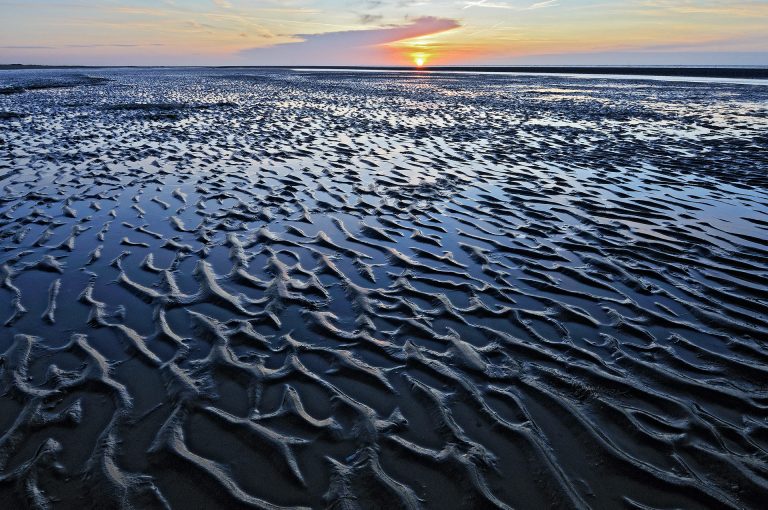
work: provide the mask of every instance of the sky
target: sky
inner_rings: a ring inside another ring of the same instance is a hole
[[[539,65],[768,65],[768,0],[281,0],[50,0],[0,1],[0,64],[172,65]]]

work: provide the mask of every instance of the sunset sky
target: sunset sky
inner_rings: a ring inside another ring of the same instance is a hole
[[[737,1],[721,0],[351,0],[129,0],[0,1],[0,64],[215,65],[412,65],[417,61],[426,65],[464,64],[479,65],[508,64],[667,64],[768,65],[768,0]]]

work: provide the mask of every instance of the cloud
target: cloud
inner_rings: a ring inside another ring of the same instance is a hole
[[[359,14],[359,20],[361,24],[368,25],[379,22],[383,19],[383,15],[367,14]]]
[[[373,29],[331,32],[307,35],[299,34],[300,41],[280,44],[274,46],[246,49],[239,52],[240,56],[248,59],[251,63],[259,65],[381,65],[402,63],[402,60],[389,45],[401,41],[440,33],[460,27],[460,23],[453,19],[430,17],[419,17],[406,24]]]
[[[487,0],[474,0],[466,2],[463,9],[466,9],[474,7],[478,7],[502,9],[521,11],[532,10],[558,6],[559,4],[559,0],[545,0],[534,3],[527,6],[519,6],[504,2],[494,2]]]
[[[610,51],[525,55],[514,57],[505,57],[484,62],[489,65],[527,65],[586,66],[618,65],[635,66],[675,66],[684,65],[689,66],[736,65],[764,65],[766,56],[766,52],[744,51]]]
[[[0,46],[0,49],[34,50],[41,49],[51,49],[74,48],[131,48],[154,47],[158,47],[167,46],[163,43],[126,44],[114,43],[112,44],[68,44],[56,46]]]
[[[70,48],[130,48],[153,47],[161,47],[166,45],[163,43],[154,43],[132,44],[123,44],[116,43],[112,44],[68,44],[61,47]]]
[[[23,45],[10,45],[6,46],[0,46],[0,49],[17,50],[29,50],[50,49],[54,49],[54,46],[45,46]]]
[[[753,18],[768,15],[768,4],[762,0],[740,1],[712,1],[646,0],[641,3],[640,10],[643,14],[658,16],[668,16],[672,14],[695,15],[706,15],[738,18],[742,17]]]
[[[547,0],[539,2],[533,4],[528,7],[527,6],[527,10],[532,10],[550,7],[554,7],[559,5],[559,4],[558,0]]]

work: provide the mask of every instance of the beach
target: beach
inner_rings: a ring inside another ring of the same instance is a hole
[[[768,488],[768,81],[749,80],[540,75],[251,68],[92,68],[0,70],[0,506],[4,508],[760,508]]]

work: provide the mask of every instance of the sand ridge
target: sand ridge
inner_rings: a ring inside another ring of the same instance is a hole
[[[455,508],[758,507],[768,487],[768,349],[768,296],[767,90],[744,85],[601,81],[568,78],[228,70],[86,70],[5,71],[0,81],[0,230],[0,500],[6,507],[235,508]]]

